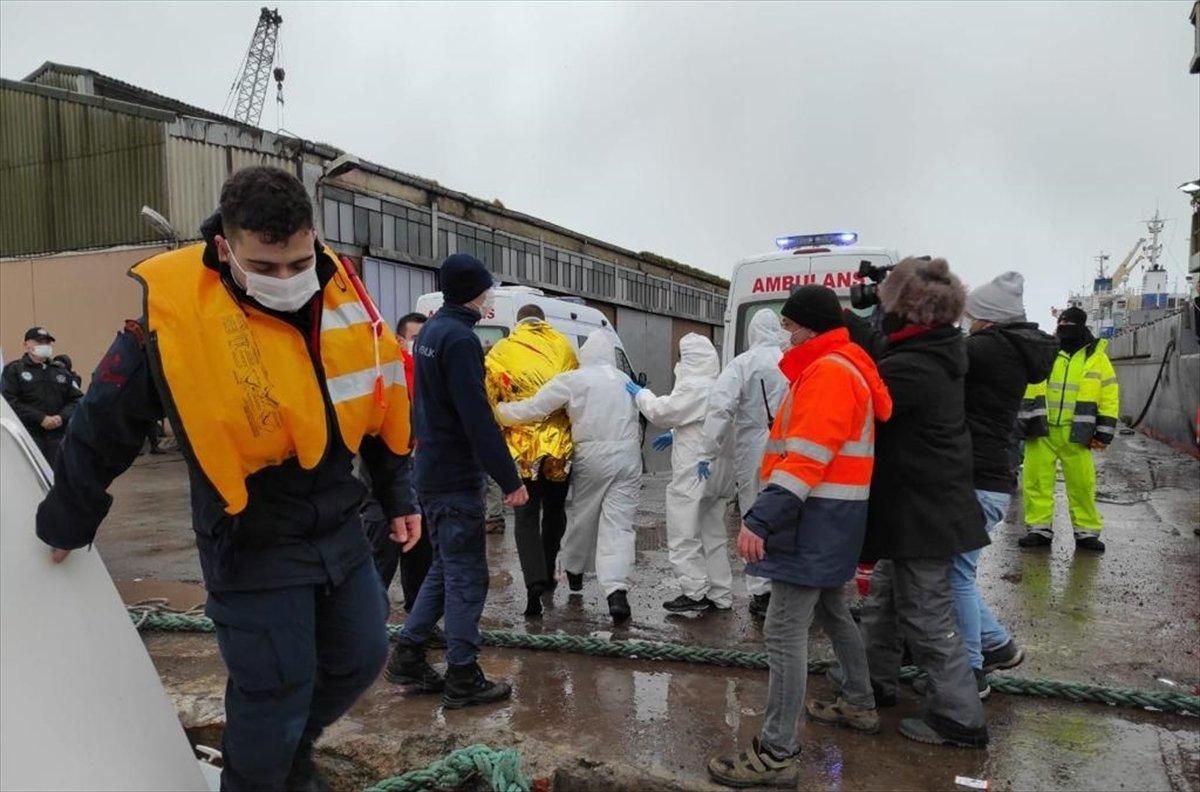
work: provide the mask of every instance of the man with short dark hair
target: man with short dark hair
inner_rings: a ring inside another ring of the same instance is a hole
[[[144,287],[146,316],[127,323],[100,364],[68,430],[55,471],[55,484],[37,512],[37,532],[57,563],[91,542],[113,499],[104,490],[133,462],[152,423],[168,415],[188,465],[193,522],[211,617],[227,669],[222,790],[327,789],[313,762],[313,743],[374,681],[387,656],[386,603],[358,515],[364,488],[352,473],[355,452],[370,469],[376,495],[405,549],[416,543],[422,531],[409,486],[409,408],[394,335],[370,318],[379,316],[357,276],[314,236],[311,202],[298,178],[277,168],[253,167],[234,173],[221,189],[220,211],[201,226],[204,241],[154,256],[133,267],[132,274]]]
[[[49,463],[53,464],[70,419],[81,393],[72,377],[72,372],[54,363],[53,345],[55,338],[43,327],[32,327],[25,333],[24,355],[6,365],[0,377],[0,392],[12,407]]]
[[[541,321],[545,321],[545,315],[543,309],[539,306],[535,304],[526,304],[519,309],[517,313],[517,322],[527,319],[536,319]]]

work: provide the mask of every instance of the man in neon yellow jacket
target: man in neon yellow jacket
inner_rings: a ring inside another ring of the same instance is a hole
[[[1061,346],[1049,379],[1028,387],[1019,416],[1026,440],[1023,475],[1024,485],[1024,509],[1027,532],[1019,541],[1021,547],[1039,547],[1051,545],[1057,461],[1061,463],[1077,548],[1103,553],[1106,547],[1100,537],[1103,523],[1095,502],[1096,479],[1092,451],[1105,449],[1114,438],[1119,404],[1118,380],[1106,352],[1107,340],[1095,339],[1086,325],[1086,312],[1074,306],[1061,313],[1056,334]]]

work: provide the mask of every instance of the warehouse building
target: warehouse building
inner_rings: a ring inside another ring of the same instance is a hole
[[[124,319],[140,314],[140,291],[124,273],[133,263],[170,246],[197,238],[200,222],[214,210],[224,178],[241,167],[263,164],[289,169],[302,179],[314,200],[318,232],[335,250],[354,259],[389,322],[410,310],[418,294],[437,290],[436,266],[448,253],[469,252],[480,258],[503,283],[534,286],[548,293],[577,296],[604,312],[625,341],[634,367],[646,373],[652,387],[664,391],[670,387],[678,339],[688,332],[704,333],[720,346],[728,282],[713,275],[649,253],[633,251],[445,187],[433,181],[359,159],[331,145],[269,132],[86,69],[48,62],[21,81],[0,80],[0,347],[9,357],[20,352],[22,332],[33,323],[50,327],[86,377]],[[141,216],[145,205],[167,219],[167,227]]]

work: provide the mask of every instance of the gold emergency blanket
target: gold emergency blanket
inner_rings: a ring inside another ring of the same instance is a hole
[[[500,401],[520,401],[531,397],[555,375],[578,368],[576,355],[568,340],[544,321],[519,322],[510,335],[496,343],[487,354],[485,362],[485,383],[488,397],[493,407]],[[503,429],[504,436],[521,477],[527,479],[538,479],[540,469],[550,481],[564,481],[569,473],[573,448],[569,419],[561,408],[543,421]]]

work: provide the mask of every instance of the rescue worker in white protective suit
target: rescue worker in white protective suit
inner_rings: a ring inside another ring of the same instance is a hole
[[[763,486],[760,474],[770,428],[779,406],[788,392],[788,383],[779,367],[783,343],[787,341],[780,328],[780,318],[774,311],[764,308],[754,314],[748,326],[748,349],[734,358],[721,373],[709,397],[707,414],[703,424],[702,453],[696,475],[702,479],[709,477],[712,461],[718,459],[729,438],[733,433],[733,474],[735,479],[739,514],[744,515],[754,504]],[[751,597],[750,612],[755,618],[764,619],[770,599],[770,583],[768,579],[746,574],[746,588]]]
[[[672,444],[672,477],[666,491],[666,511],[669,557],[682,591],[679,596],[664,603],[662,607],[671,612],[701,612],[730,609],[732,605],[732,573],[726,548],[728,537],[724,519],[726,503],[732,494],[731,452],[726,448],[710,462],[710,477],[701,481],[697,475],[698,463],[703,460],[703,428],[709,397],[716,382],[720,367],[717,352],[709,339],[696,334],[687,334],[680,340],[680,362],[675,365],[675,385],[670,395],[658,396],[632,382],[626,386],[644,416],[654,425],[673,430],[655,440],[655,448],[660,450]],[[732,446],[732,437],[725,444]]]
[[[578,353],[579,368],[555,376],[527,400],[498,403],[495,410],[498,422],[508,426],[540,420],[564,407],[570,422],[574,451],[571,492],[566,503],[567,527],[559,557],[574,592],[582,588],[582,573],[594,567],[614,622],[623,623],[631,617],[627,596],[635,558],[635,520],[642,466],[637,412],[626,393],[627,376],[615,367],[615,336],[610,329],[597,329],[590,334]]]

